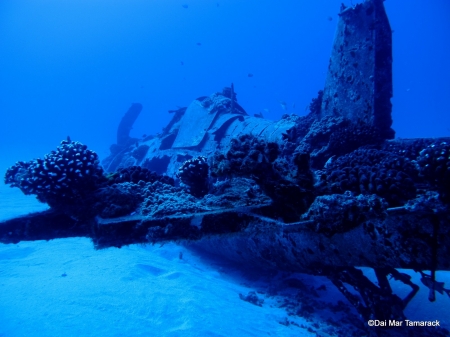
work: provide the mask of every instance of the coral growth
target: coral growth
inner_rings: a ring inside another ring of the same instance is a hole
[[[387,151],[394,154],[402,157],[409,160],[416,160],[422,150],[433,143],[433,139],[424,139],[418,138],[420,139],[404,139],[400,142],[396,142],[388,141],[384,142],[380,148],[380,150]]]
[[[88,195],[100,186],[104,181],[103,170],[99,164],[98,155],[81,143],[68,140],[64,140],[58,148],[45,156],[44,159],[38,159],[27,162],[20,161],[8,169],[5,175],[5,183],[11,186],[20,188],[24,194],[36,194],[39,201],[48,203],[52,207],[64,204],[70,204],[77,203],[80,197]]]
[[[369,149],[359,149],[351,153],[343,156],[328,165],[322,178],[326,181],[328,193],[342,193],[346,191],[350,191],[359,194],[375,194],[386,199],[390,206],[398,206],[415,197],[416,193],[416,189],[413,180],[417,174],[414,165],[408,160],[398,155],[384,151]]]
[[[209,210],[209,208],[198,202],[196,198],[179,187],[176,187],[157,181],[155,182],[145,184],[142,188],[142,193],[144,197],[141,211],[143,215],[154,217],[161,217],[175,215],[190,214],[198,212],[203,212]]]
[[[383,139],[378,129],[372,125],[362,122],[358,123],[351,123],[342,126],[333,132],[330,137],[327,151],[336,155],[343,155],[351,152],[365,145],[372,145],[381,143]]]
[[[277,157],[279,152],[278,144],[274,143],[269,143],[250,135],[243,135],[236,139],[230,140],[231,146],[227,153],[217,152],[214,157],[211,172],[212,176],[217,177],[228,175],[233,176],[244,176],[250,174],[260,176],[264,176],[268,174],[272,171],[271,164]]]
[[[220,207],[225,208],[257,206],[259,207],[271,204],[271,199],[267,197],[255,181],[251,179],[238,177],[236,178],[226,179],[217,181],[213,184],[209,193],[204,199],[205,204],[212,208]]]
[[[382,219],[386,218],[387,214],[386,212],[387,204],[383,199],[374,195],[360,195],[356,197],[352,196],[351,192],[348,191],[343,194],[335,194],[317,197],[307,212],[303,215],[303,219],[314,220],[314,230],[318,232],[323,233],[330,236],[334,234],[348,231],[370,219],[371,221],[375,218]]]
[[[275,216],[283,214],[285,221],[292,221],[307,208],[312,201],[312,175],[309,166],[308,156],[297,153],[290,158],[282,157],[277,143],[267,142],[250,135],[244,135],[236,139],[232,139],[230,148],[226,153],[218,152],[214,155],[211,170],[213,176],[222,178],[251,177],[273,201]]]
[[[417,159],[417,163],[419,168],[420,176],[421,177],[440,193],[441,198],[447,202],[450,202],[450,144],[444,141],[440,142],[436,142],[430,145],[421,151]]]
[[[103,218],[110,218],[128,215],[137,209],[138,205],[145,199],[141,191],[142,189],[139,185],[127,182],[115,184],[100,189],[95,193],[97,202],[93,206],[97,214]]]
[[[152,183],[156,181],[160,181],[163,183],[168,184],[173,186],[174,182],[173,178],[167,176],[159,175],[156,173],[149,170],[149,169],[138,166],[128,166],[130,167],[122,168],[118,169],[118,171],[108,176],[109,184],[117,183],[130,182],[136,184],[140,181]]]
[[[187,188],[188,192],[194,196],[199,198],[202,197],[208,193],[209,166],[206,157],[201,156],[194,158],[190,159],[184,162],[178,170],[177,176],[180,180]]]

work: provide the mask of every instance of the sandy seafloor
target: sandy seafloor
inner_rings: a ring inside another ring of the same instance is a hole
[[[132,245],[127,247],[96,250],[88,238],[72,238],[48,241],[24,242],[16,244],[0,244],[0,336],[193,336],[329,336],[364,335],[357,328],[357,314],[327,279],[298,274],[272,273],[250,270],[250,266],[238,266],[220,259],[191,251],[179,244],[151,245]],[[428,290],[420,282],[418,274],[411,272],[415,282],[422,287],[405,312],[410,320],[440,320],[442,327],[450,328],[450,297],[437,294],[437,302],[431,303],[427,300]],[[0,220],[45,209],[45,205],[38,203],[33,196],[23,196],[20,191],[0,184]],[[259,298],[265,300],[261,307],[241,300],[239,294],[247,295],[251,291],[256,291]],[[437,272],[438,279],[450,287],[449,273]],[[393,288],[403,294],[409,289],[394,282]],[[300,315],[288,315],[295,311]]]

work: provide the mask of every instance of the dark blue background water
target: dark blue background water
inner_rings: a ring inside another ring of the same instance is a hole
[[[116,126],[132,102],[141,102],[144,107],[131,136],[158,133],[172,117],[167,110],[187,105],[195,98],[218,91],[234,82],[239,102],[250,115],[261,112],[269,119],[279,119],[284,112],[279,102],[286,101],[289,113],[306,114],[305,108],[318,91],[323,88],[341,0],[293,0],[289,1],[259,0],[194,0],[190,1],[164,0],[107,1],[1,0],[0,5],[0,154],[8,166],[18,160],[27,160],[46,154],[68,135],[88,145],[104,158],[108,153],[109,145],[115,142]],[[387,0],[385,4],[394,34],[394,99],[393,118],[398,137],[450,136],[450,116],[449,112],[450,74],[450,0]]]

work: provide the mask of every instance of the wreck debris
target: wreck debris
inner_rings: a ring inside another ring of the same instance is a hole
[[[142,105],[138,103],[133,103],[126,113],[123,117],[119,125],[117,132],[117,145],[121,146],[125,146],[129,143],[131,138],[129,135],[133,125],[138,117],[142,109]]]
[[[391,127],[392,123],[391,111],[392,107],[390,100],[392,96],[392,34],[388,18],[384,9],[383,0],[370,0],[341,10],[329,65],[321,109],[322,117],[327,116],[344,117],[355,123],[362,121],[377,128],[384,139],[394,139],[394,132]]]
[[[143,140],[141,145],[130,142],[129,131],[142,107],[133,104],[119,126],[117,144],[111,147],[111,156],[103,162],[109,175],[99,177],[98,189],[88,194],[93,206],[87,216],[77,217],[76,210],[52,205],[52,210],[7,221],[0,224],[0,243],[74,236],[91,237],[96,248],[117,247],[134,243],[151,243],[178,240],[191,247],[222,255],[231,260],[250,263],[269,269],[301,272],[328,277],[357,309],[364,319],[404,319],[403,310],[418,291],[418,286],[394,268],[407,268],[420,271],[424,285],[430,288],[430,301],[435,299],[435,290],[448,294],[448,289],[434,278],[435,270],[450,270],[449,151],[449,139],[392,140],[391,118],[392,72],[391,33],[381,0],[370,0],[352,7],[342,7],[325,89],[312,101],[308,116],[284,115],[277,123],[250,116],[237,102],[233,84],[220,92],[197,98],[188,107],[175,110],[173,119],[160,135]],[[388,276],[411,287],[410,293],[403,299],[393,293],[388,281]],[[24,168],[20,163],[14,170],[8,171],[6,180],[19,186]],[[374,268],[378,285],[370,281],[355,265]],[[177,175],[181,182],[189,186],[191,194],[177,186],[178,181],[171,179]],[[349,292],[345,284],[353,286],[360,295]]]

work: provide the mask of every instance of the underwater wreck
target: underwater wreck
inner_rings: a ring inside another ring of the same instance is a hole
[[[413,269],[422,273],[424,284],[430,287],[430,301],[435,300],[435,270],[450,270],[450,139],[394,139],[391,114],[392,80],[392,50],[391,29],[381,0],[369,0],[352,7],[342,6],[324,89],[312,101],[307,116],[285,115],[277,122],[250,115],[239,105],[233,85],[211,95],[197,98],[187,107],[172,111],[173,118],[160,134],[139,139],[130,137],[129,133],[142,108],[141,104],[133,104],[123,118],[117,130],[117,143],[110,146],[111,154],[100,163],[97,154],[82,144],[68,139],[42,159],[16,163],[6,172],[5,183],[37,196],[39,200],[49,204],[50,210],[0,222],[0,243],[16,243],[23,240],[44,240],[77,236],[91,238],[96,248],[117,247],[137,243],[175,241],[235,260],[263,267],[328,277],[357,309],[363,319],[404,319],[404,309],[420,288],[398,268]],[[393,293],[387,277],[411,286],[411,292],[403,299]],[[373,267],[378,283],[372,283],[357,267]],[[359,296],[348,290],[348,286],[355,287]]]

